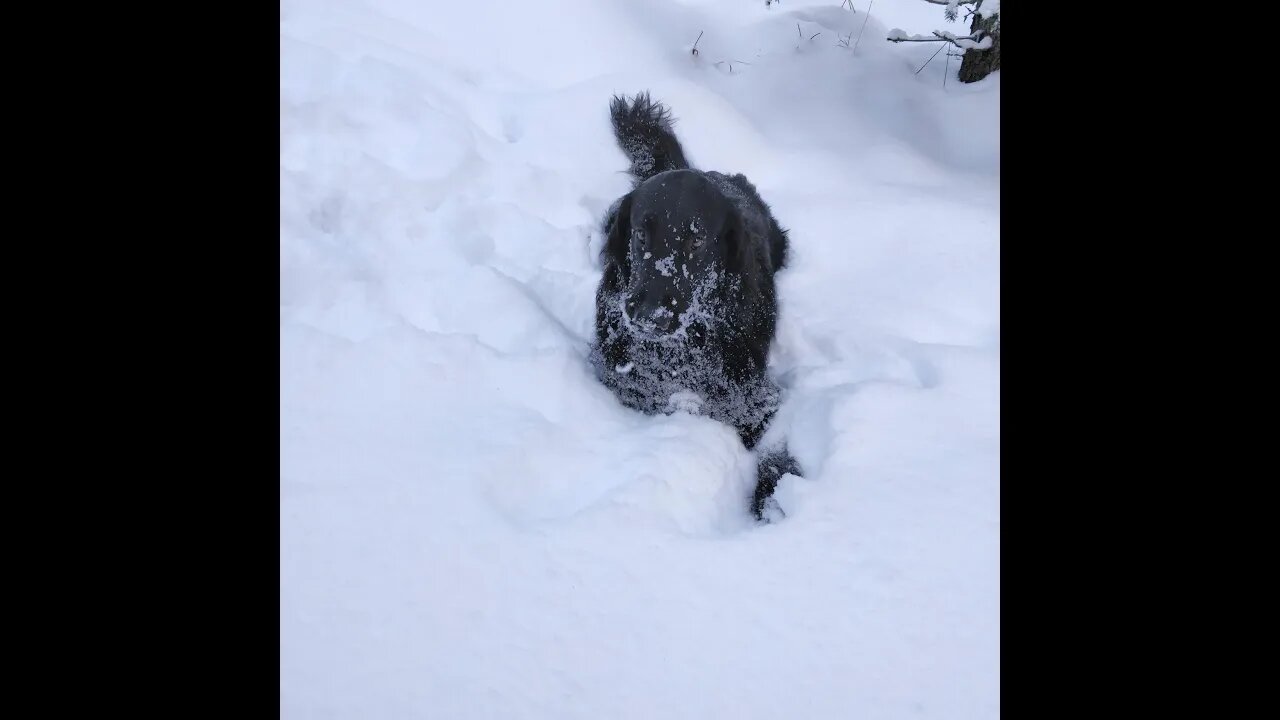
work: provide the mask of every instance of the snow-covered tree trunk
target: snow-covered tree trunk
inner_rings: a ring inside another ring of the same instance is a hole
[[[969,50],[964,53],[958,75],[959,80],[966,83],[977,82],[1000,68],[1000,26],[999,2],[987,1],[989,16],[983,13],[984,0],[979,0],[971,21],[970,36],[977,36],[981,33],[990,35],[992,42],[991,48],[981,51]]]

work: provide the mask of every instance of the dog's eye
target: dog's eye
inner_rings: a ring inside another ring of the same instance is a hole
[[[688,227],[692,248],[699,248],[705,244],[706,236],[706,231],[704,225],[696,218],[691,220]]]

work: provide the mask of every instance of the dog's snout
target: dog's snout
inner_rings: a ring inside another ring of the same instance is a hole
[[[667,333],[675,330],[678,325],[680,313],[677,300],[673,294],[667,293],[655,293],[642,298],[630,297],[626,304],[628,314],[632,320],[656,332]]]

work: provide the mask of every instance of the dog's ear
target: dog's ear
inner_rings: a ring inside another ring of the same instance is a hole
[[[606,264],[612,264],[618,268],[624,284],[630,282],[630,248],[632,196],[629,192],[621,200],[616,210],[607,222],[605,243],[603,250],[603,254]]]
[[[721,231],[719,242],[723,249],[723,255],[727,270],[734,273],[739,273],[743,271],[747,263],[748,239],[745,225],[739,212],[732,212],[726,218]]]

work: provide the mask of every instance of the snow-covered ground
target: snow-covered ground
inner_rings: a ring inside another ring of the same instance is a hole
[[[868,2],[786,0],[767,9],[763,0],[281,0],[281,693],[284,718],[638,718],[995,718],[999,716],[999,74],[972,86],[944,79],[945,51],[916,75],[937,45],[885,42],[888,29],[968,31],[920,0],[876,0],[864,31]],[[689,414],[650,418],[623,409],[588,367],[601,214],[630,185],[607,118],[610,95],[647,90],[672,108],[686,153],[699,168],[746,173],[791,232],[794,260],[779,278],[781,313],[774,366],[787,397],[775,425],[807,472],[778,488],[786,519],[760,528],[745,513],[756,464],[731,429]]]

